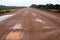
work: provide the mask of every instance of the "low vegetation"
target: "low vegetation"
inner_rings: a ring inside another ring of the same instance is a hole
[[[0,15],[1,13],[10,12],[10,10],[0,10]]]
[[[3,13],[11,11],[11,9],[19,9],[24,8],[26,7],[22,7],[12,6],[8,6],[0,5],[0,14]]]

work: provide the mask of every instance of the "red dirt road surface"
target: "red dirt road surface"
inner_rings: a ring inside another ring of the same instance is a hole
[[[59,13],[51,12],[50,12],[39,10],[32,8],[25,8],[20,10],[19,10],[16,12],[14,12],[14,15],[2,21],[0,21],[0,40],[60,40],[60,14]],[[13,14],[13,13],[12,12],[12,14]],[[0,20],[1,20],[1,19],[0,18]]]

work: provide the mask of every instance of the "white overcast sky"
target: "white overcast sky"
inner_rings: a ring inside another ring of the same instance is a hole
[[[56,4],[60,4],[60,0],[0,0],[0,5],[4,5],[11,6],[28,6],[32,4],[45,4],[49,3]]]

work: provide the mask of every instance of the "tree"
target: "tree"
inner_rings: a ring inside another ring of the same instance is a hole
[[[36,8],[37,8],[37,5],[35,4],[33,4],[29,7]]]
[[[52,4],[48,4],[46,5],[48,9],[54,9],[54,5]]]
[[[55,7],[55,9],[60,9],[60,5],[58,4],[56,4]]]

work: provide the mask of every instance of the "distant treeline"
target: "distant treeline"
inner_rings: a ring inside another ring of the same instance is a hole
[[[0,5],[0,10],[11,9],[22,8],[26,8],[24,7],[13,6],[8,6]]]
[[[40,5],[33,4],[29,7],[35,8],[46,9],[46,10],[50,9],[59,10],[60,12],[60,4],[54,4],[56,5],[52,4]]]

